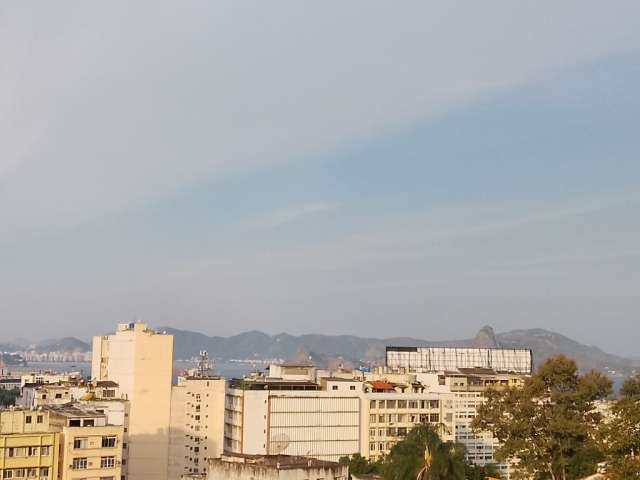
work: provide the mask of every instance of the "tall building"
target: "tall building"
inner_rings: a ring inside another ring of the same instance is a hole
[[[224,435],[224,425],[225,379],[205,372],[191,371],[187,375],[178,377],[178,383],[172,387],[169,457],[168,471],[170,480],[181,478],[181,475],[192,473],[197,474],[207,474],[208,459],[220,457],[223,451]]]
[[[94,381],[115,381],[119,386],[120,394],[130,402],[128,434],[128,466],[127,480],[166,480],[168,467],[173,345],[173,337],[150,329],[143,323],[119,324],[115,334],[93,338],[92,377]]]

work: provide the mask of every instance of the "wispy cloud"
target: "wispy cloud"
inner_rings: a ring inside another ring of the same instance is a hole
[[[266,227],[271,228],[278,227],[295,222],[320,213],[335,209],[336,205],[320,202],[296,206],[273,210],[261,216],[250,222],[251,226],[263,228]]]

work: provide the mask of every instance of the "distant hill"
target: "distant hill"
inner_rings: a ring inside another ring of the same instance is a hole
[[[40,353],[55,352],[85,352],[90,351],[91,348],[89,344],[74,337],[63,337],[65,338],[46,340],[40,342],[35,345],[35,350]]]
[[[595,369],[628,373],[633,367],[633,362],[629,359],[606,353],[596,347],[582,344],[560,334],[542,329],[518,330],[501,333],[496,335],[491,327],[487,326],[481,329],[473,339],[444,341],[433,341],[404,337],[379,339],[345,335],[337,336],[319,335],[315,334],[295,336],[284,333],[272,336],[258,331],[252,331],[229,337],[210,337],[200,333],[166,327],[161,328],[174,335],[174,356],[178,359],[194,358],[200,350],[207,350],[210,356],[219,360],[242,359],[287,359],[304,350],[317,361],[324,363],[329,359],[339,357],[354,363],[382,361],[384,357],[385,347],[389,345],[400,346],[460,346],[526,348],[532,348],[536,365],[551,355],[563,353],[575,359],[582,370]]]
[[[0,352],[21,352],[34,350],[39,353],[60,352],[87,352],[91,350],[91,346],[89,344],[74,337],[63,337],[65,338],[44,340],[39,342],[33,343],[25,340],[20,343],[13,342],[9,343],[0,343]]]
[[[0,343],[0,352],[6,352],[10,353],[13,352],[17,352],[23,350],[23,347],[14,343]]]

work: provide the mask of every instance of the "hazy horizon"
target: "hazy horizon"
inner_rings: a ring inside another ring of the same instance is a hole
[[[637,125],[640,112],[640,3],[630,0],[611,3],[572,0],[567,2],[452,4],[363,2],[308,4],[293,1],[273,2],[156,2],[35,5],[19,3],[0,5],[0,281],[1,338],[74,336],[86,339],[138,318],[147,323],[224,336],[247,331],[347,334],[378,338],[407,336],[428,340],[466,339],[487,323],[497,332],[541,327],[620,355],[640,357],[635,334],[640,316],[640,138]]]

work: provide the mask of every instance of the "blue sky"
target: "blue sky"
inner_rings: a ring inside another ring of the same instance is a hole
[[[640,142],[637,125],[640,112],[640,8],[635,2],[620,2],[615,9],[596,2],[516,8],[503,2],[482,6],[410,4],[403,11],[374,2],[346,7],[337,18],[331,5],[309,7],[286,1],[275,6],[193,3],[179,12],[163,2],[133,7],[115,2],[108,6],[69,7],[68,15],[5,6],[3,48],[9,67],[0,72],[0,153],[0,312],[6,337],[88,335],[109,331],[116,322],[133,319],[224,335],[254,328],[273,333],[335,333],[439,339],[469,337],[486,322],[498,329],[545,327],[618,353],[639,355],[631,332],[640,314],[637,298],[640,264]]]

